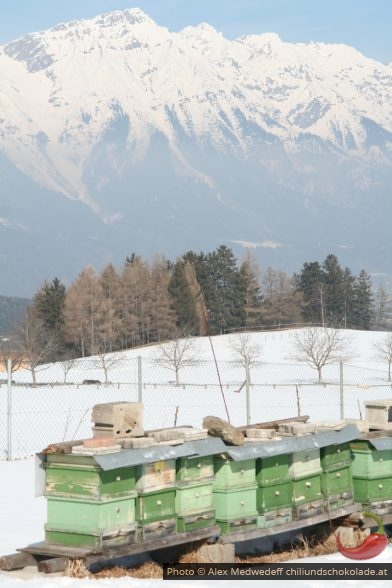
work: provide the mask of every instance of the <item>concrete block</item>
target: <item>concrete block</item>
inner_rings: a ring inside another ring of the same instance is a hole
[[[114,438],[137,437],[144,436],[143,419],[143,403],[118,402],[110,403],[98,404],[93,407],[92,416],[92,420],[95,425],[93,428],[93,433],[94,437],[101,437],[105,435],[101,432],[111,433]]]
[[[346,418],[348,419],[344,419],[345,424],[352,424],[356,426],[358,428],[359,432],[363,432],[364,433],[369,431],[369,421],[365,420],[355,419]]]
[[[155,439],[148,437],[133,437],[135,438],[116,439],[121,445],[124,449],[135,448],[141,448],[150,447],[156,445]]]
[[[391,398],[387,399],[383,399],[370,401],[365,401],[365,415],[366,419],[369,423],[369,428],[372,429],[385,430],[392,429],[392,399]]]
[[[116,444],[109,447],[86,447],[83,445],[75,446],[71,449],[73,454],[87,455],[92,456],[101,454],[118,453],[121,449],[121,445]]]
[[[273,429],[250,428],[249,428],[246,429],[246,434],[247,438],[262,439],[270,439],[274,437],[275,435],[275,430]]]
[[[312,423],[300,423],[292,422],[294,423],[280,424],[278,428],[279,432],[284,433],[292,434],[293,435],[297,435],[310,434],[315,432],[315,425]]]
[[[170,428],[164,429],[157,431],[148,433],[148,437],[152,437],[158,442],[162,442],[174,440],[181,439],[185,441],[192,440],[196,440],[206,438],[208,434],[206,429],[198,429],[190,427],[176,427],[174,428]]]
[[[110,447],[115,445],[115,441],[113,437],[101,437],[99,438],[91,438],[83,440],[83,446],[87,448],[88,448]]]
[[[229,543],[225,544],[202,545],[199,549],[197,553],[197,563],[235,563],[235,548],[234,544]]]

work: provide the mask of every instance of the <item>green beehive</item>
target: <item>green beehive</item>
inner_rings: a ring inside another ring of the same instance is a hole
[[[257,486],[253,486],[252,488],[238,488],[231,491],[226,491],[214,490],[213,495],[213,502],[217,520],[226,521],[233,519],[240,519],[246,517],[257,515],[256,498],[256,492]]]
[[[212,483],[207,483],[199,482],[198,484],[194,483],[187,486],[177,486],[175,502],[177,514],[182,515],[181,516],[213,510],[213,492]]]
[[[185,457],[177,459],[176,464],[176,476],[177,486],[183,482],[197,482],[203,480],[212,480],[214,476],[214,455],[207,455],[194,458]]]
[[[289,467],[289,476],[294,479],[306,477],[321,473],[320,452],[321,451],[317,448],[297,451],[291,455]]]
[[[64,455],[56,454],[47,456],[45,491],[46,496],[60,496],[77,498],[95,501],[107,498],[117,498],[123,496],[135,496],[135,467],[119,468],[108,471],[103,471],[91,456]]]
[[[289,507],[281,508],[265,511],[264,514],[259,514],[257,518],[257,528],[266,528],[273,527],[287,523],[291,522],[293,519],[293,512],[291,506]]]
[[[136,526],[135,519],[135,498],[125,497],[108,500],[94,500],[47,496],[47,523],[45,527],[45,538],[47,542],[78,547],[98,547],[125,544],[133,541]]]
[[[352,473],[354,478],[364,478],[368,479],[392,476],[392,449],[377,450],[369,440],[358,440],[350,443],[352,455]]]
[[[136,475],[136,488],[139,494],[147,492],[154,492],[161,489],[174,488],[176,481],[176,476],[175,459],[168,459],[166,460],[162,460],[151,463],[143,463],[137,466]]]
[[[280,480],[287,479],[289,478],[289,467],[291,459],[290,454],[283,454],[272,457],[258,458],[256,461],[256,474],[257,484],[260,486],[264,486],[274,484]]]
[[[275,510],[285,507],[291,507],[292,499],[292,481],[288,479],[275,484],[266,486],[258,487],[256,493],[257,509],[260,514],[263,514],[268,511]]]
[[[347,443],[329,445],[321,448],[320,453],[320,460],[322,469],[324,470],[339,464],[351,464],[351,459],[350,442],[345,442]]]
[[[321,473],[321,489],[325,499],[326,505],[330,508],[335,508],[347,504],[352,503],[354,498],[354,492],[351,468],[351,464],[347,465],[335,465],[335,467],[330,467]]]
[[[176,492],[175,488],[168,488],[166,489],[161,489],[155,492],[152,492],[139,494],[136,500],[136,518],[139,524],[150,523],[175,517],[175,500]]]
[[[294,507],[296,507],[322,499],[321,484],[321,478],[319,474],[302,477],[304,478],[293,479],[292,484],[293,491],[292,498],[292,503]]]
[[[188,532],[196,531],[200,529],[205,528],[211,527],[215,525],[215,511],[213,510],[183,515],[178,515],[177,520],[177,531],[181,533]]]
[[[392,503],[392,478],[388,476],[389,477],[368,479],[362,478],[353,478],[354,490],[354,500],[360,502],[363,504],[367,504],[385,502]]]
[[[250,459],[235,461],[223,455],[214,457],[214,469],[215,477],[213,485],[214,490],[229,490],[239,488],[251,487],[256,485],[256,478],[255,459]]]

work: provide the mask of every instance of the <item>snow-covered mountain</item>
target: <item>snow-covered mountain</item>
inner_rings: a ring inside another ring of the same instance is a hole
[[[392,200],[389,189],[392,177],[392,67],[369,59],[350,46],[318,43],[294,44],[284,42],[271,32],[228,40],[206,23],[174,33],[157,24],[137,8],[64,24],[17,40],[0,48],[0,270],[10,277],[13,293],[26,294],[7,270],[13,260],[20,276],[20,266],[33,267],[36,273],[23,281],[35,288],[37,280],[54,273],[72,276],[89,261],[98,264],[110,256],[118,262],[133,250],[147,255],[159,251],[172,256],[191,248],[205,250],[221,243],[250,244],[263,250],[262,259],[286,269],[297,269],[302,262],[334,251],[340,257],[351,252],[357,263],[371,271],[392,273],[392,262],[385,253],[392,245],[389,227]]]

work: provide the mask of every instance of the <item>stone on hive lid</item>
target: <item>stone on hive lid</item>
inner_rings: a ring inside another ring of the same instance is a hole
[[[246,430],[246,434],[247,438],[255,439],[259,440],[260,439],[270,439],[274,437],[275,435],[275,430],[273,429],[251,428],[247,428]]]
[[[109,447],[87,447],[83,445],[75,446],[72,449],[72,453],[75,454],[92,456],[96,455],[103,454],[115,453],[121,450],[121,445],[116,444]]]
[[[279,424],[278,430],[280,433],[284,433],[294,435],[299,435],[310,434],[315,432],[315,425],[312,423],[299,423],[293,422],[291,423]]]
[[[132,438],[119,439],[117,440],[121,445],[124,449],[139,448],[143,448],[150,447],[156,445],[156,441],[152,438],[148,437],[136,437]]]
[[[245,437],[241,431],[233,426],[231,424],[224,420],[214,416],[208,416],[203,419],[203,428],[207,430],[209,435],[221,438],[226,444],[238,446],[243,445],[245,441]]]
[[[193,428],[191,427],[174,427],[148,433],[148,437],[152,437],[158,442],[162,442],[179,439],[186,441],[187,440],[195,440],[202,439],[207,437],[207,430]]]

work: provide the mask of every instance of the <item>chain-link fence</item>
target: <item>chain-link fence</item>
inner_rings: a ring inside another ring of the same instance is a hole
[[[237,362],[219,361],[218,368],[213,361],[200,361],[195,365],[170,369],[153,360],[136,357],[128,358],[112,355],[99,361],[89,359],[53,364],[44,369],[38,367],[34,375],[29,370],[19,370],[0,380],[0,459],[10,459],[28,456],[52,443],[91,437],[91,410],[94,404],[117,401],[144,402],[144,428],[149,429],[185,425],[201,426],[205,415],[214,415],[226,419],[236,426],[304,415],[309,415],[311,421],[337,420],[343,416],[347,418],[364,418],[364,400],[392,397],[392,384],[383,371],[350,365],[336,364],[324,367],[320,383],[316,371],[303,364],[283,364],[255,363],[245,366]]]

